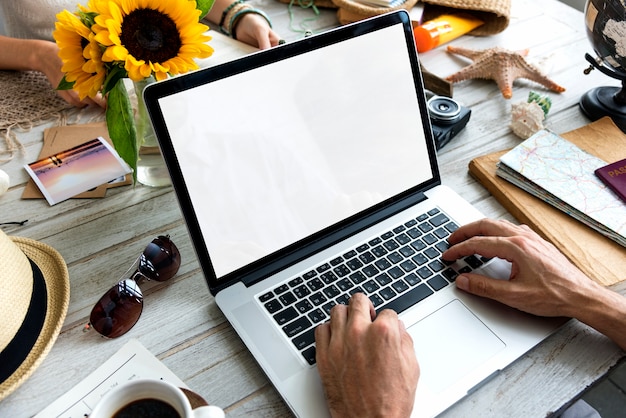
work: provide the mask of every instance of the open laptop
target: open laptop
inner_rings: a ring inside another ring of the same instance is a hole
[[[458,272],[476,269],[494,277],[509,278],[510,266],[505,261],[468,257],[449,266],[438,257],[447,246],[446,237],[460,225],[483,217],[475,208],[441,183],[409,15],[403,10],[352,24],[150,86],[143,94],[203,272],[216,302],[293,412],[301,417],[323,417],[329,415],[315,363],[314,326],[328,319],[328,312],[335,303],[345,303],[356,290],[367,293],[377,309],[395,308],[412,336],[422,371],[413,415],[434,416],[464,397],[558,328],[563,321],[536,318],[457,290],[453,283]]]

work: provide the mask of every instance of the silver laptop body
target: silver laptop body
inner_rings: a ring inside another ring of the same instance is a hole
[[[445,244],[426,244],[428,256],[413,255],[404,240],[407,235],[431,236],[483,217],[473,206],[441,183],[409,16],[404,10],[369,19],[150,86],[144,96],[203,272],[215,301],[293,412],[302,417],[328,417],[322,386],[314,363],[315,349],[311,328],[325,320],[332,303],[343,303],[355,289],[367,290],[378,309],[397,309],[414,341],[421,372],[413,416],[435,416],[475,389],[556,330],[564,321],[532,317],[494,302],[470,296],[456,289],[450,271],[469,267],[463,259],[451,266],[432,255]],[[476,270],[504,279],[509,277],[510,265],[503,261],[478,259]],[[368,264],[365,254],[383,247],[387,261]],[[330,281],[334,289],[320,291],[312,284]],[[438,219],[429,225],[419,226],[428,214]],[[356,269],[374,266],[377,273],[361,273]],[[386,247],[387,237],[395,247]]]

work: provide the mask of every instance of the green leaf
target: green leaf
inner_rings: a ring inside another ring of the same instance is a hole
[[[121,78],[110,91],[107,100],[106,119],[109,135],[113,143],[115,149],[123,160],[133,169],[133,181],[136,182],[137,171],[138,150],[133,113],[127,90]]]
[[[75,83],[76,82],[71,82],[67,81],[65,75],[64,75],[56,89],[59,90],[71,90],[73,87]]]
[[[104,96],[110,91],[118,84],[121,79],[126,77],[127,73],[125,69],[117,65],[113,65],[108,69],[106,78],[103,84],[102,92]]]
[[[215,0],[197,0],[196,2],[197,6],[195,7],[201,11],[200,18],[201,19],[206,16],[211,9],[213,5]]]

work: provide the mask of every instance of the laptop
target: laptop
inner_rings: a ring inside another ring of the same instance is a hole
[[[435,416],[477,388],[561,326],[564,320],[537,318],[455,289],[454,279],[460,272],[473,270],[506,280],[511,266],[502,260],[474,256],[449,264],[439,258],[447,246],[447,236],[459,226],[484,216],[441,181],[409,15],[402,10],[351,24],[149,86],[143,94],[195,249],[211,295],[294,414],[301,417],[324,417],[329,415],[315,363],[314,326],[328,320],[328,312],[336,303],[345,303],[354,292],[365,292],[377,309],[396,309],[413,339],[421,371],[413,416]]]

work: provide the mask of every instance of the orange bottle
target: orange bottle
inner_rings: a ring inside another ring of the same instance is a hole
[[[448,42],[456,38],[469,32],[483,24],[484,22],[468,14],[445,14],[426,22],[421,25],[414,27],[413,31],[418,52],[425,52],[433,48]]]

